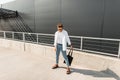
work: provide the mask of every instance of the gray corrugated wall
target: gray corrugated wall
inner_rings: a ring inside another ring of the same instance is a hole
[[[68,30],[70,35],[74,35],[91,36],[103,37],[116,38],[120,38],[119,34],[120,24],[120,4],[120,0],[17,0],[17,1],[6,4],[3,5],[4,8],[7,8],[13,10],[18,10],[21,14],[25,21],[30,27],[34,32],[49,33],[54,33],[56,30],[56,25],[58,22],[62,22],[64,25],[66,30]]]

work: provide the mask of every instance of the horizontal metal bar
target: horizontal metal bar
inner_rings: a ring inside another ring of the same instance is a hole
[[[110,48],[118,48],[116,47],[103,45],[99,45],[93,44],[95,45],[91,44],[84,44],[85,46],[88,45],[88,47],[99,47]]]
[[[82,51],[88,52],[97,53],[103,55],[105,55],[117,57],[119,55],[116,55],[108,53],[95,51],[83,49]]]
[[[92,48],[86,47],[83,49],[88,50],[95,49],[91,51],[94,51],[103,52],[103,53],[106,52],[104,53],[108,52],[110,53],[108,54],[117,53],[119,51],[111,50],[113,51],[106,49],[102,49]],[[100,51],[101,49],[102,51]],[[103,50],[104,50],[105,51],[103,51]],[[111,53],[111,52],[112,52],[113,53]]]
[[[29,34],[41,35],[50,36],[54,36],[54,34],[50,34],[42,33],[34,33],[24,32],[22,33]],[[18,32],[16,33],[20,33],[22,32]]]
[[[119,43],[120,39],[115,39],[105,38],[101,38],[89,37],[84,37],[84,39],[90,39],[101,40],[105,40],[114,41],[118,41]]]
[[[100,41],[96,41],[92,40],[88,41],[85,40],[86,43],[100,43],[104,44],[102,43],[106,44],[115,44],[115,45],[118,44],[118,41],[114,41],[115,42],[113,43],[113,40],[112,42],[109,42],[108,40],[106,41],[107,40],[102,41],[104,40]]]

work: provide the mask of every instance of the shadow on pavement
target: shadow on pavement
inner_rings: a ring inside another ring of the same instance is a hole
[[[113,78],[117,80],[120,80],[120,77],[115,73],[111,70],[109,69],[107,69],[103,71],[97,71],[84,69],[71,68],[71,72],[74,73],[78,73],[86,75],[89,75],[95,77],[109,77]],[[65,69],[67,68],[65,67],[59,67]]]

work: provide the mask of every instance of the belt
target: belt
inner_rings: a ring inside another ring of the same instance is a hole
[[[57,45],[61,45],[63,44],[57,43]]]

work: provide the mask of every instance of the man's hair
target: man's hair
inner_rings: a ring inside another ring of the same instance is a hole
[[[58,22],[57,27],[62,28],[63,28],[63,24],[59,23]]]

